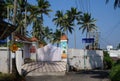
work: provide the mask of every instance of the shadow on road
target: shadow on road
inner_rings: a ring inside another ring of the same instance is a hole
[[[75,72],[75,74],[86,75],[90,75],[91,79],[92,78],[102,79],[109,78],[109,71],[105,70],[86,70],[88,71],[84,70],[83,71]]]
[[[67,72],[66,75],[62,76],[28,76],[26,77],[26,81],[109,81],[108,77],[109,73],[108,75],[109,71],[99,70],[90,70],[92,71],[88,70],[90,71],[86,71],[72,72]]]

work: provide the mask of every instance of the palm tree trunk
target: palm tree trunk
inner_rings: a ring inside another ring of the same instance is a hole
[[[19,76],[19,74],[17,70],[16,63],[16,54],[14,58],[12,58],[12,72],[15,76]],[[17,24],[16,23],[15,21],[16,17],[17,7],[17,0],[14,0],[14,12],[13,21],[13,25]],[[12,38],[13,44],[15,40],[14,39],[14,31],[12,34]],[[14,52],[14,54],[15,54],[15,53]]]
[[[86,38],[88,38],[88,32],[86,32]]]
[[[17,0],[14,0],[14,10],[13,21],[13,25],[15,25],[16,21],[15,22],[16,17],[17,7]],[[12,40],[14,43],[14,31],[12,34]]]
[[[17,9],[17,0],[14,0],[14,11],[13,22],[14,26],[15,25],[15,21]]]
[[[17,78],[19,75],[19,74],[17,70],[16,62],[16,58],[14,58],[12,58],[12,72]],[[14,52],[15,56],[16,57],[16,53],[15,54]]]
[[[24,33],[22,34],[26,35],[26,31],[27,23],[27,0],[25,2],[25,21],[24,25],[25,23],[24,28]]]

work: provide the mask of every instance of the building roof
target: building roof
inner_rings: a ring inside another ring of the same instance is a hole
[[[15,31],[17,27],[13,25],[2,20],[0,20],[0,40],[6,39],[7,37],[11,35],[11,33]]]
[[[7,37],[11,35],[11,33],[15,31],[17,27],[11,24],[0,19],[0,40],[3,40],[7,38]],[[23,35],[17,34],[16,33],[14,37],[16,41],[17,40],[26,41],[30,42],[37,41],[37,37],[36,39],[35,37],[29,38]]]
[[[24,41],[31,42],[33,41],[29,38],[23,35],[17,34],[16,33],[14,37],[16,41],[17,40]]]
[[[34,37],[30,38],[23,35],[17,34],[15,34],[14,38],[16,39],[14,40],[20,41],[33,42],[39,41],[38,40],[38,39]]]
[[[33,37],[32,36],[31,41],[35,42],[39,40],[35,37]]]

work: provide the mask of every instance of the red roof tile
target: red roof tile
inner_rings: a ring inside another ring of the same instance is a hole
[[[31,41],[35,42],[39,40],[35,37],[33,37],[32,36]]]

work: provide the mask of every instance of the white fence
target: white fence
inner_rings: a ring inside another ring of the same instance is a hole
[[[6,47],[0,47],[0,72],[4,73],[8,73],[11,72],[12,68],[12,58],[14,54],[10,52],[8,48]],[[21,74],[21,67],[23,63],[22,52],[20,49],[17,51],[16,52],[16,62],[17,68],[20,74]]]
[[[108,52],[110,56],[111,57],[115,57],[120,58],[120,50],[108,50]]]
[[[4,47],[0,47],[0,72],[7,73],[9,72],[10,66],[9,68],[10,64],[10,61],[9,56],[10,58],[8,49]]]
[[[85,50],[73,49],[69,49],[68,52],[68,61],[69,65],[77,69],[77,70],[88,69],[103,68],[103,51],[97,50]]]
[[[96,51],[90,50],[86,50],[72,49],[68,49],[68,61],[69,65],[75,68],[80,70],[81,69],[88,69],[103,68],[103,51],[97,50]],[[51,48],[43,49],[45,48],[39,49],[38,50],[38,55],[37,57],[38,61],[61,61],[61,54],[60,49],[53,47],[49,47]],[[9,52],[8,48],[2,47],[0,47],[0,72],[7,73],[11,71],[12,64],[11,63],[11,59],[13,54]],[[21,72],[21,67],[23,63],[22,51],[20,50],[19,49],[16,53],[16,60],[17,68],[19,72],[20,74]],[[44,55],[46,54],[47,56]],[[51,59],[48,59],[49,58]]]

